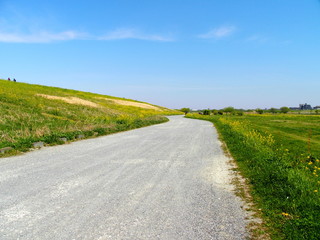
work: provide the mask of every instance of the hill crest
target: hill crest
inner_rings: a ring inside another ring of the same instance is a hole
[[[179,112],[151,104],[133,100],[98,94],[54,87],[50,87],[9,81],[0,79],[0,149],[6,147],[13,147],[13,154],[22,151],[26,151],[31,148],[33,142],[41,141],[48,145],[52,145],[61,143],[61,138],[71,141],[75,140],[78,135],[82,135],[85,137],[91,137],[113,133],[150,125],[167,121],[164,115],[182,114]]]

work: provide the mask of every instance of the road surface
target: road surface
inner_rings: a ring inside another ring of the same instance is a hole
[[[209,122],[184,118],[175,116],[167,123],[102,137],[80,141],[69,144],[41,149],[19,156],[0,159],[0,240],[15,239],[64,239],[68,240],[75,239],[101,240],[106,239],[126,239],[131,240],[146,239],[150,240],[155,239],[175,240],[184,239],[246,239],[246,213],[241,207],[241,201],[233,193],[227,164],[228,160],[224,155],[215,130]]]

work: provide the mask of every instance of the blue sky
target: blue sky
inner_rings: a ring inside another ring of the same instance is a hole
[[[48,0],[0,0],[0,78],[15,77],[18,81],[81,90],[134,99],[172,108],[190,107],[195,109],[233,107],[240,108],[264,108],[288,106],[296,106],[300,103],[308,103],[314,106],[320,104],[320,2],[316,0],[272,0],[268,1],[252,0],[93,0]]]

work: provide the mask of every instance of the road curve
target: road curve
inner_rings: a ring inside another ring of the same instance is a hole
[[[246,239],[246,216],[241,207],[241,201],[233,194],[227,163],[228,159],[224,155],[212,123],[175,116],[167,123],[59,146],[46,148],[15,157],[0,159],[0,239],[56,239],[80,239],[97,240],[110,239],[114,240],[121,239],[135,240],[142,239],[163,239],[167,240],[192,239]]]

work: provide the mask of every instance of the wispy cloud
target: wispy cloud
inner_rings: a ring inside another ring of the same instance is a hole
[[[135,29],[121,28],[123,29],[117,29],[108,33],[107,34],[103,36],[98,38],[100,40],[114,40],[133,39],[141,40],[154,41],[158,41],[165,42],[174,41],[174,39],[169,37],[155,34],[149,34],[143,33]]]
[[[236,27],[234,26],[222,26],[220,27],[219,27],[209,31],[209,32],[202,34],[197,37],[201,38],[206,39],[217,38],[215,39],[226,37],[231,35],[236,31]]]
[[[35,32],[31,33],[15,33],[5,32],[0,30],[0,42],[11,43],[47,43],[60,41],[83,40],[101,40],[108,41],[112,40],[133,39],[149,41],[169,42],[175,40],[172,38],[160,35],[152,34],[146,34],[137,30],[133,29],[118,29],[101,36],[96,36],[86,33],[81,33],[73,30],[54,33],[46,31]]]
[[[266,37],[256,34],[254,35],[253,35],[247,38],[246,41],[249,42],[253,42],[264,43],[268,42],[269,39]]]
[[[0,32],[0,42],[13,43],[46,43],[58,41],[65,41],[72,40],[81,39],[85,38],[86,34],[81,33],[74,31],[67,31],[56,33],[52,33],[44,31],[42,32],[32,33],[28,34],[12,33]]]

